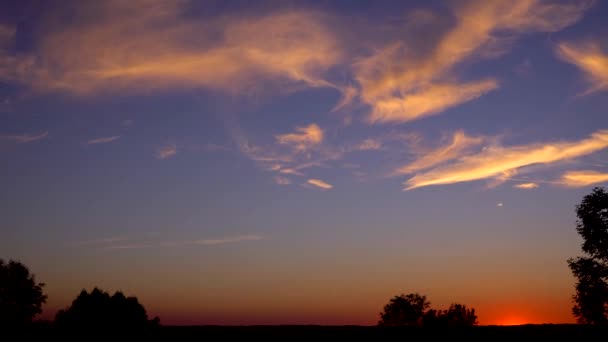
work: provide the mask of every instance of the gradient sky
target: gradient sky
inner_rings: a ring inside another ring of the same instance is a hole
[[[0,15],[0,258],[21,259],[45,284],[48,297],[44,318],[69,304],[82,288],[98,287],[137,296],[151,315],[159,315],[164,324],[375,324],[382,308],[394,294],[416,292],[427,295],[434,308],[445,308],[455,301],[477,308],[480,324],[553,323],[575,322],[570,312],[574,281],[565,260],[580,253],[573,208],[592,187],[608,183],[608,3],[602,1],[314,1],[23,1],[2,1]]]

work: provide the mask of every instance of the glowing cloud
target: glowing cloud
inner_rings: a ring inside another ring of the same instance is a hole
[[[156,155],[158,159],[166,159],[173,156],[177,153],[177,146],[173,144],[171,144],[159,148],[157,151]]]
[[[422,156],[413,162],[394,171],[393,175],[407,174],[426,169],[443,163],[452,160],[461,156],[470,149],[483,143],[485,139],[481,137],[469,137],[462,131],[458,131],[454,133],[451,143],[445,146],[440,147],[434,150],[427,152]]]
[[[307,184],[309,184],[325,190],[327,190],[333,188],[333,186],[332,185],[327,183],[324,181],[317,179],[309,179],[307,182]]]
[[[140,1],[105,1],[81,3],[71,9],[70,16],[87,15],[87,20],[76,20],[59,30],[53,27],[44,30],[29,55],[19,56],[8,55],[0,59],[0,79],[13,81],[29,85],[38,90],[63,90],[80,94],[87,94],[98,91],[145,91],[175,87],[203,87],[231,91],[249,91],[261,80],[292,81],[314,87],[339,87],[323,79],[322,73],[342,59],[335,37],[325,26],[322,14],[311,11],[287,11],[255,16],[227,16],[197,20],[189,17],[185,1],[156,2]],[[346,98],[353,96],[351,91],[345,91]]]
[[[566,61],[577,66],[579,68],[584,72],[591,86],[587,93],[603,90],[608,90],[608,54],[603,53],[598,44],[593,43],[589,43],[585,45],[575,45],[567,43],[560,43],[557,48],[557,52],[560,57]]]
[[[522,189],[534,189],[539,187],[538,183],[530,182],[528,183],[522,183],[514,185],[515,188]]]
[[[586,139],[574,142],[559,142],[547,144],[535,144],[506,147],[496,145],[487,147],[478,153],[461,157],[451,164],[438,167],[412,177],[405,182],[406,190],[432,185],[449,184],[491,178],[498,176],[507,172],[513,172],[522,167],[537,164],[547,164],[579,157],[590,154],[608,147],[608,130],[602,130],[594,133]]]
[[[0,135],[0,140],[6,140],[13,141],[17,143],[27,143],[37,141],[46,138],[48,135],[48,130],[37,135],[26,135],[28,134],[20,135]]]
[[[370,120],[373,122],[405,122],[415,120],[427,116],[433,115],[446,109],[479,97],[492,90],[498,88],[498,83],[494,80],[483,80],[483,81],[459,84],[435,84],[424,87],[403,95],[402,97],[393,97],[381,99],[374,103],[373,109]]]
[[[119,139],[121,137],[119,136],[113,136],[109,137],[103,137],[90,140],[85,143],[87,144],[101,144],[113,142]]]
[[[513,34],[529,31],[538,31],[551,32],[560,30],[578,21],[591,3],[573,4],[548,4],[533,0],[519,0],[515,1],[480,1],[458,2],[461,6],[455,9],[456,25],[442,35],[430,48],[418,49],[410,44],[399,42],[389,44],[372,55],[355,63],[355,76],[361,87],[361,99],[372,107],[369,122],[405,122],[417,119],[443,111],[449,108],[472,100],[498,87],[497,81],[490,79],[465,83],[455,81],[453,69],[457,64],[474,57],[486,57],[504,52],[505,48],[496,32],[509,32]]]
[[[309,148],[322,142],[323,140],[323,132],[318,125],[313,123],[305,127],[297,127],[296,130],[299,133],[293,133],[281,135],[277,135],[276,139],[280,144],[284,144],[293,145],[296,150],[303,151],[309,149]]]
[[[582,187],[590,185],[599,183],[608,182],[608,173],[601,173],[596,171],[584,170],[579,171],[570,171],[563,174],[559,183],[565,186],[572,187]]]
[[[279,172],[285,174],[297,175],[301,176],[304,174],[292,168],[283,168],[285,169],[280,169]]]

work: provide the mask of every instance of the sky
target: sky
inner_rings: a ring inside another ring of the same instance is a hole
[[[100,288],[137,296],[151,316],[159,315],[163,324],[376,324],[383,306],[396,294],[416,292],[426,295],[433,308],[442,309],[455,302],[475,308],[481,324],[574,323],[571,311],[575,280],[565,260],[581,254],[574,207],[594,187],[608,184],[608,3],[602,1],[478,0],[454,1],[60,1],[2,1],[0,12],[0,258],[22,260],[42,283],[49,297],[42,318],[52,318],[56,310],[67,307],[82,289]]]

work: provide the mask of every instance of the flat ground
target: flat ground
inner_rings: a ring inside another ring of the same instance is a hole
[[[440,329],[426,329],[411,327],[340,326],[162,326],[150,334],[143,335],[118,332],[85,330],[68,332],[69,336],[54,330],[51,325],[40,326],[28,334],[20,334],[21,338],[32,338],[39,341],[46,340],[72,340],[72,337],[85,340],[111,336],[130,341],[147,341],[152,340],[181,342],[182,341],[434,341],[438,340],[455,341],[512,341],[516,342],[527,341],[608,341],[608,326],[587,326],[571,324],[559,325],[548,324],[544,325],[496,326],[481,326],[462,328]]]

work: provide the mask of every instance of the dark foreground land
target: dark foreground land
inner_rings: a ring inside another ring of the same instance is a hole
[[[106,331],[114,340],[141,341],[157,340],[162,341],[319,341],[432,341],[440,339],[448,339],[448,341],[575,341],[608,341],[608,326],[589,326],[569,324],[563,325],[546,324],[546,325],[496,326],[480,326],[463,328],[429,329],[410,327],[334,326],[162,326],[157,328],[152,332],[141,334],[110,332]],[[27,337],[35,338],[39,341],[46,340],[64,339],[93,340],[106,334],[98,332],[84,331],[58,332],[50,326],[45,326],[29,332]]]

